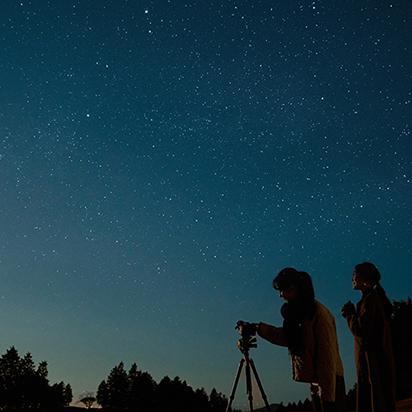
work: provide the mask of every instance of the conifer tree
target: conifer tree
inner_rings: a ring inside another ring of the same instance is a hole
[[[5,354],[0,357],[0,409],[5,410],[40,410],[51,410],[62,407],[71,402],[71,392],[66,394],[66,389],[63,382],[49,386],[48,376],[47,363],[42,361],[37,368],[30,353],[20,358],[17,350],[12,346]]]
[[[128,376],[126,371],[125,371],[123,362],[121,362],[112,369],[106,381],[104,381],[99,385],[97,397],[99,403],[104,409],[115,411],[123,411],[127,409],[128,401]]]

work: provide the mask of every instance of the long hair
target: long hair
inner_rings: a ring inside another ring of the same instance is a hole
[[[312,280],[310,276],[307,272],[298,271],[294,268],[288,267],[281,270],[278,274],[273,280],[272,284],[274,289],[279,290],[285,290],[291,288],[296,289],[298,296],[298,300],[302,302],[310,302],[314,301],[315,295]]]
[[[303,321],[307,319],[312,319],[315,312],[315,295],[312,280],[310,276],[307,272],[297,271],[296,269],[287,267],[281,270],[272,282],[274,288],[278,290],[286,290],[290,288],[295,288],[297,295],[296,300],[285,303],[281,309],[281,313],[284,319],[283,326],[287,339],[290,352],[298,355],[302,353],[305,345],[303,333]]]

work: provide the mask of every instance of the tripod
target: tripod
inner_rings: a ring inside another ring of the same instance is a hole
[[[267,412],[272,412],[270,407],[255,366],[253,360],[249,356],[249,347],[256,347],[254,342],[257,340],[243,339],[238,340],[238,346],[243,355],[243,357],[240,361],[239,365],[233,385],[226,411],[227,412],[231,412],[231,406],[233,401],[240,376],[243,366],[246,365],[245,371],[246,379],[246,391],[248,396],[250,412],[254,412],[253,403],[252,382],[251,375],[251,371],[253,372],[254,376],[259,388],[261,395],[266,407]]]

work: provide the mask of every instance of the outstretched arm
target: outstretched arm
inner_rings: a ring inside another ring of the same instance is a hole
[[[259,336],[265,339],[273,344],[281,346],[287,346],[287,340],[286,336],[282,327],[277,327],[264,323],[259,323],[258,325],[257,332]]]

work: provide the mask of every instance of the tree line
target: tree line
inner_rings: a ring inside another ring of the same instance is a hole
[[[178,377],[171,379],[166,376],[157,384],[149,373],[140,371],[135,363],[131,367],[127,372],[123,364],[125,363],[121,362],[112,369],[106,380],[103,380],[98,387],[96,398],[97,403],[104,409],[111,412],[162,412],[166,411],[171,412],[223,412],[226,410],[227,400],[225,396],[214,389],[208,395],[204,389],[194,389]]]
[[[123,362],[120,362],[98,386],[96,396],[92,394],[83,398],[84,405],[89,408],[98,403],[102,409],[108,412],[176,412],[225,412],[228,399],[214,388],[208,395],[204,389],[194,389],[178,377],[171,379],[166,376],[157,384],[149,373],[140,371],[135,363],[127,372]],[[48,379],[47,361],[35,364],[30,353],[21,357],[15,348],[11,347],[0,358],[0,411],[56,411],[69,405],[73,398],[71,386],[62,382],[51,384]],[[412,340],[412,302],[409,297],[407,301],[393,301],[392,328],[397,377],[397,396],[398,400],[412,397],[412,358],[410,348]],[[305,410],[309,404],[309,399],[302,402],[292,403],[282,406],[280,410]],[[347,399],[349,407],[354,404],[356,390],[352,389],[348,392]]]
[[[26,411],[30,410],[53,411],[69,405],[72,400],[72,390],[70,385],[63,382],[50,385],[48,378],[47,362],[41,362],[36,366],[29,352],[22,358],[14,347],[10,347],[0,358],[0,410],[5,411]]]

